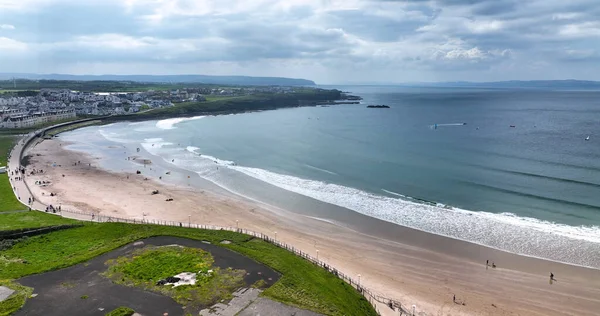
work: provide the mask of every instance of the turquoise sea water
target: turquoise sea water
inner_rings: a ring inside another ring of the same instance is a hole
[[[256,193],[264,183],[390,222],[518,253],[600,268],[600,92],[448,89],[381,87],[337,87],[363,96],[363,104],[299,108],[235,115],[202,117],[133,123],[119,123],[108,126],[86,128],[65,134],[65,139],[88,145],[78,149],[107,153],[104,149],[111,143],[128,144],[131,148],[140,147],[154,159],[186,169],[237,193],[262,200]],[[366,104],[387,104],[391,109],[367,109]],[[252,182],[241,180],[250,177]]]

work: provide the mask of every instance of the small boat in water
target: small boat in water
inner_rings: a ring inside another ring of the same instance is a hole
[[[589,141],[590,140],[590,136],[588,136],[584,139],[587,141]]]

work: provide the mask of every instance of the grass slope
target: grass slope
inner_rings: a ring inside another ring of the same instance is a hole
[[[18,201],[14,194],[7,174],[0,174],[0,213],[6,211],[23,210],[27,208]],[[0,227],[2,224],[0,221]]]
[[[285,250],[246,235],[225,231],[213,231],[150,225],[131,225],[119,223],[105,223],[101,224],[88,224],[82,227],[59,231],[40,236],[32,237],[3,252],[0,256],[0,279],[15,279],[26,275],[58,269],[82,262],[141,238],[153,236],[166,235],[209,241],[215,244],[227,239],[233,243],[224,246],[263,263],[280,272],[284,276],[274,285],[265,291],[264,295],[284,303],[328,315],[376,315],[375,311],[365,299],[353,288],[330,273]]]
[[[9,179],[8,173],[0,174],[0,212],[26,209],[26,207],[19,202],[13,193],[11,185]],[[16,137],[6,136],[0,136],[0,166],[6,166],[7,162],[8,155],[10,151],[17,139]]]
[[[16,142],[18,138],[11,136],[0,136],[0,166],[6,166],[8,155],[13,146]]]
[[[35,228],[58,225],[79,223],[77,220],[63,218],[56,215],[52,215],[37,211],[24,211],[26,212],[10,213],[0,213],[0,230],[13,230],[27,228]]]

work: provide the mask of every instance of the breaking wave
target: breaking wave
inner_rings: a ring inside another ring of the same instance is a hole
[[[395,192],[381,189],[385,192],[396,197],[387,197],[340,185],[305,179],[275,173],[261,169],[238,166],[229,167],[247,175],[275,186],[325,202],[351,209],[365,215],[420,230],[450,237],[520,254],[591,267],[600,268],[600,259],[594,256],[600,249],[600,226],[570,226],[516,215],[508,212],[499,214],[486,212],[478,212],[450,207],[432,202],[423,203],[415,199]]]
[[[173,129],[177,128],[173,125],[186,121],[197,120],[202,118],[205,116],[194,116],[196,117],[182,118],[173,118],[161,120],[156,123],[156,127],[160,129],[167,130]]]

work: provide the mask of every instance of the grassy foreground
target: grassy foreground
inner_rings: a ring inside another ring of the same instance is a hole
[[[371,305],[353,288],[335,276],[286,250],[250,236],[227,231],[215,231],[151,225],[135,225],[119,223],[104,223],[100,224],[87,224],[81,227],[64,230],[30,238],[17,244],[0,255],[0,279],[16,279],[27,275],[49,271],[70,266],[87,260],[141,238],[164,235],[175,236],[199,240],[205,240],[217,245],[224,240],[228,240],[232,243],[223,246],[267,265],[282,274],[281,279],[271,287],[264,291],[262,295],[284,303],[328,315],[377,315]]]
[[[0,213],[0,230],[13,230],[27,228],[35,228],[58,225],[79,223],[77,220],[70,219],[37,211],[23,211],[25,212],[11,213]]]
[[[33,289],[21,285],[7,280],[0,280],[0,285],[5,286],[15,291],[11,296],[4,301],[0,303],[0,316],[7,316],[20,308],[24,304],[26,299],[32,294]]]
[[[171,297],[178,303],[185,306],[186,312],[198,313],[201,308],[212,305],[224,299],[231,299],[234,291],[244,285],[244,276],[246,272],[242,270],[222,269],[213,266],[214,260],[211,254],[201,249],[175,246],[166,246],[160,247],[148,246],[142,249],[137,249],[131,254],[107,262],[110,268],[103,274],[116,283],[136,287],[155,292]],[[183,272],[189,272],[196,273],[196,284],[176,287],[168,285],[156,285],[157,281]]]
[[[18,291],[0,305],[0,316],[9,315],[19,309],[31,293],[32,289],[19,285],[12,280],[28,275],[60,269],[80,263],[139,239],[154,236],[167,235],[209,241],[215,244],[228,239],[231,243],[223,246],[249,257],[268,266],[282,274],[279,281],[263,292],[263,296],[291,305],[328,315],[376,315],[375,310],[355,289],[333,275],[292,253],[266,242],[246,235],[224,231],[213,231],[151,225],[136,225],[117,223],[87,224],[81,227],[69,229],[29,238],[17,243],[11,248],[0,252],[0,283]],[[77,221],[35,211],[12,213],[1,213],[7,211],[26,209],[14,196],[7,175],[0,175],[0,230],[8,230],[77,223]],[[7,155],[16,138],[0,135],[0,165],[5,165]],[[124,308],[115,310],[109,315],[130,315],[129,311]],[[227,100],[214,100],[219,104]],[[218,106],[213,110],[220,110]]]

